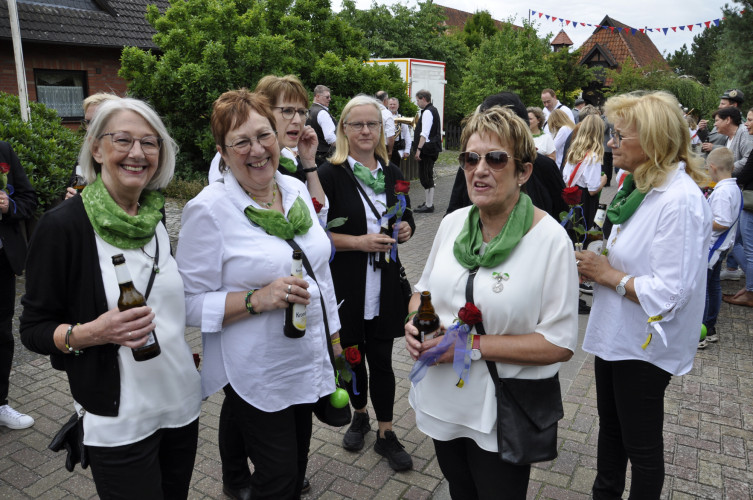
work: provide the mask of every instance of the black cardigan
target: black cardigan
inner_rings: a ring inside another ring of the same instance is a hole
[[[120,381],[117,354],[119,346],[114,344],[89,347],[80,355],[64,354],[55,346],[53,335],[57,326],[65,323],[74,324],[92,321],[108,310],[97,250],[94,230],[87,216],[80,196],[75,196],[47,212],[40,220],[30,243],[27,261],[26,292],[22,299],[23,311],[20,320],[20,333],[23,344],[33,352],[50,355],[53,367],[66,370],[72,395],[87,411],[97,415],[114,416],[118,414],[120,398]]]
[[[336,253],[330,266],[338,302],[345,300],[339,312],[341,323],[341,336],[345,345],[359,344],[363,341],[366,274],[368,252],[348,251]],[[366,234],[366,212],[359,192],[351,176],[345,169],[350,168],[348,164],[335,165],[325,162],[318,168],[320,180],[329,202],[328,221],[340,217],[348,217],[346,223],[339,227],[332,229],[333,233],[356,235]],[[398,257],[397,261],[390,261],[388,267],[382,269],[380,299],[379,332],[380,338],[397,338],[404,335],[403,322],[407,312],[407,306],[400,288],[399,279],[400,262]],[[387,202],[389,208],[398,201],[394,191],[395,180],[403,180],[403,175],[399,168],[391,163],[384,167]],[[415,223],[411,211],[406,211],[403,218],[415,233]],[[410,197],[406,196],[407,204],[410,208]],[[389,220],[390,225],[394,224],[395,218]]]
[[[31,218],[37,205],[37,196],[27,177],[21,164],[16,154],[8,143],[0,141],[0,162],[9,164],[9,171],[7,175],[7,184],[13,187],[13,194],[8,196],[15,204],[10,202],[8,212],[2,215],[0,222],[0,236],[5,254],[15,274],[20,276],[23,272],[27,249],[26,242],[19,226],[19,222]]]

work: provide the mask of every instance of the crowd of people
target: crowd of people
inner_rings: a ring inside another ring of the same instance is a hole
[[[174,256],[164,222],[164,189],[174,174],[177,146],[158,114],[144,101],[100,93],[84,101],[86,134],[64,201],[41,217],[27,248],[18,226],[33,215],[37,199],[12,148],[0,142],[0,159],[13,190],[0,190],[0,263],[5,291],[0,322],[0,424],[17,430],[35,422],[8,405],[8,382],[13,352],[12,318],[16,276],[27,270],[19,335],[24,345],[67,373],[84,455],[101,498],[187,498],[195,459],[202,399],[224,392],[217,437],[224,493],[231,498],[298,498],[311,488],[306,474],[315,408],[340,386],[348,392],[352,417],[340,443],[349,452],[361,451],[372,428],[368,401],[377,420],[373,448],[396,471],[411,470],[414,462],[393,428],[396,382],[391,353],[398,337],[415,362],[409,397],[419,430],[432,438],[437,459],[453,499],[526,498],[532,463],[556,457],[556,426],[563,413],[557,372],[577,349],[578,313],[590,313],[583,349],[594,355],[599,427],[595,499],[622,497],[627,463],[632,467],[630,498],[659,499],[664,481],[663,437],[664,394],[671,378],[690,371],[696,351],[719,339],[716,326],[721,301],[753,308],[753,219],[743,191],[753,192],[753,108],[743,121],[740,90],[724,93],[710,133],[707,121],[689,122],[676,98],[665,92],[637,92],[608,98],[603,112],[579,99],[573,110],[559,102],[553,89],[542,90],[542,107],[527,106],[511,91],[490,95],[463,121],[459,166],[446,213],[436,234],[420,279],[407,298],[398,248],[416,233],[416,215],[435,211],[433,167],[442,149],[441,118],[426,89],[414,94],[420,111],[414,129],[398,113],[400,101],[384,92],[353,97],[334,118],[329,87],[315,86],[312,99],[297,76],[264,76],[255,88],[226,91],[212,104],[211,129],[216,148],[207,186],[185,206]],[[441,328],[422,342],[413,321],[421,293],[430,292]],[[412,209],[400,163],[411,157],[418,161],[425,202]],[[584,231],[603,231],[603,252],[583,251],[575,221],[560,214],[580,210]],[[619,190],[606,211],[606,223],[596,217],[602,189],[611,183],[614,167]],[[202,362],[195,359],[184,337],[186,325],[202,329]],[[742,277],[747,285],[734,295],[721,297],[720,279]],[[305,305],[304,333],[290,334],[290,313]],[[123,292],[133,285],[147,301],[124,307]],[[346,351],[352,383],[343,384],[336,375]],[[512,432],[525,419],[535,420],[530,432]],[[579,297],[579,291],[594,295],[591,309]],[[145,361],[139,356],[146,348],[157,355]],[[708,334],[695,337],[702,323]]]

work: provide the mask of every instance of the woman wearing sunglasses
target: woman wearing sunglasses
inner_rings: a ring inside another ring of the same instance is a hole
[[[201,371],[204,397],[223,389],[225,397],[219,418],[219,444],[223,478],[223,492],[232,498],[298,499],[303,489],[312,429],[313,402],[335,391],[325,318],[332,337],[338,339],[339,321],[329,268],[330,242],[317,220],[315,210],[305,185],[278,170],[280,150],[274,125],[278,122],[266,96],[243,89],[224,93],[214,103],[211,122],[213,136],[222,158],[223,182],[213,182],[185,206],[176,257],[185,285],[187,324],[201,327],[205,362]],[[292,339],[284,334],[285,311],[292,304],[307,305],[304,336]],[[313,271],[302,278],[291,276],[292,255],[295,244],[302,249]],[[240,453],[251,459],[255,471],[251,475],[247,460],[238,460]]]
[[[388,258],[395,242],[392,236],[395,216],[383,220],[382,214],[398,202],[394,185],[403,178],[400,169],[389,162],[384,139],[380,108],[374,98],[360,95],[348,101],[337,127],[336,151],[320,168],[321,181],[330,203],[329,219],[347,217],[345,224],[332,230],[332,237],[337,251],[331,265],[337,300],[343,302],[339,312],[343,327],[341,334],[343,348],[356,345],[365,360],[355,366],[356,392],[351,384],[347,385],[354,411],[353,420],[343,439],[343,447],[351,452],[362,449],[371,426],[366,406],[370,394],[378,426],[374,450],[385,457],[394,470],[406,470],[412,468],[412,459],[398,440],[392,426],[395,391],[395,377],[392,367],[392,350],[394,339],[402,335],[402,326],[407,310],[399,280],[400,262],[395,252],[394,258]],[[397,242],[402,243],[410,239],[415,228],[409,199],[406,195],[407,208],[398,227]],[[370,368],[367,376],[366,363]]]
[[[547,213],[535,207],[521,188],[531,175],[536,149],[527,124],[507,108],[493,107],[467,117],[460,141],[464,151],[459,157],[473,205],[447,215],[440,226],[416,291],[429,291],[443,329],[451,327],[465,303],[471,301],[480,310],[482,327],[478,325],[465,337],[441,350],[445,335],[419,343],[412,321],[404,326],[408,353],[422,364],[428,356],[435,355],[420,380],[413,379],[409,398],[420,430],[433,438],[439,466],[448,480],[452,499],[492,499],[497,498],[526,499],[531,463],[509,463],[501,459],[497,439],[497,415],[495,385],[486,362],[492,362],[501,378],[550,379],[556,376],[561,363],[570,359],[577,345],[577,291],[573,284],[577,278],[571,243],[564,229]],[[420,298],[414,293],[409,309],[416,310]],[[454,357],[464,351],[462,360]],[[455,369],[464,367],[460,374]]]
[[[606,104],[606,115],[614,130],[610,142],[614,165],[630,172],[606,213],[614,225],[606,245],[606,256],[586,251],[576,253],[582,279],[595,282],[593,304],[582,349],[595,355],[595,374],[599,428],[596,477],[592,490],[594,499],[619,499],[624,494],[626,467],[630,460],[632,473],[630,499],[660,499],[664,478],[663,429],[665,391],[672,376],[687,373],[693,366],[704,307],[708,256],[712,222],[711,211],[698,186],[707,182],[700,160],[692,153],[690,135],[678,101],[666,92],[636,93],[610,98]]]
[[[54,368],[65,369],[77,412],[83,416],[83,440],[99,498],[187,498],[197,446],[201,400],[200,378],[185,338],[185,303],[183,299],[183,283],[171,251],[167,230],[161,222],[164,198],[158,190],[165,187],[173,176],[177,147],[157,114],[144,102],[131,98],[103,101],[87,131],[78,160],[87,184],[82,192],[44,214],[31,240],[26,266],[26,285],[20,329],[23,344],[34,352],[50,355]],[[118,311],[119,284],[124,278],[113,264],[113,257],[122,253],[133,284],[145,297],[149,305]],[[152,359],[137,361],[132,350],[144,347],[150,340],[154,331],[161,351]]]

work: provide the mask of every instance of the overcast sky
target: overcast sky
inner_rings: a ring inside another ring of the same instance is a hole
[[[559,18],[556,22],[536,17],[539,35],[544,37],[549,33],[557,34],[563,28],[577,48],[593,33],[594,27],[565,25],[564,20],[568,20],[591,24],[599,24],[606,15],[629,26],[637,28],[666,28],[694,25],[691,33],[687,28],[674,32],[670,29],[667,34],[647,33],[657,47],[665,56],[681,48],[684,43],[690,48],[694,34],[698,34],[700,29],[696,24],[721,18],[723,6],[727,3],[740,7],[731,0],[634,0],[619,2],[603,2],[580,0],[565,2],[558,0],[434,0],[437,4],[470,12],[478,10],[488,10],[494,19],[505,21],[512,17],[514,23],[520,25],[524,19],[528,19],[529,9]],[[355,0],[359,9],[367,9],[371,6],[372,0]],[[339,0],[332,0],[333,9],[339,10],[341,4]],[[379,4],[393,4],[393,0],[377,0]],[[408,0],[408,5],[415,5],[414,1]],[[559,17],[565,18],[561,25]]]

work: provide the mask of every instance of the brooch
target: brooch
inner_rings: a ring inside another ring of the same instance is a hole
[[[509,280],[509,274],[505,273],[493,272],[492,274],[492,278],[494,281],[492,288],[493,292],[498,293],[502,291],[504,287],[502,282]]]

